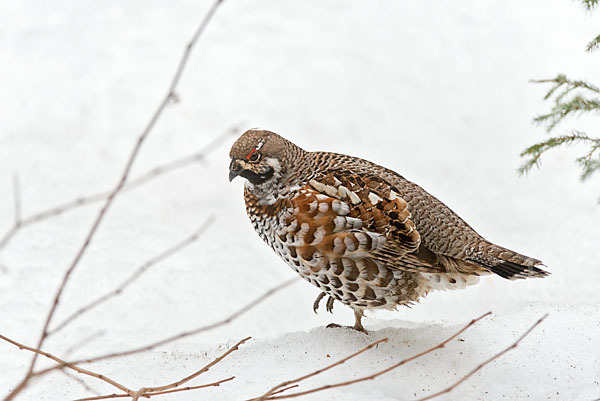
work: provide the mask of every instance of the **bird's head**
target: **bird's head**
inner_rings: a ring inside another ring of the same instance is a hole
[[[286,166],[293,164],[293,158],[303,151],[277,134],[264,130],[251,129],[242,134],[233,145],[230,152],[229,180],[231,181],[239,175],[247,180],[246,187],[257,192],[271,192],[278,189],[287,175]]]

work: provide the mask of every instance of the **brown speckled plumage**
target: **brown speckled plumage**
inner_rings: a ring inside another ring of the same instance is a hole
[[[445,205],[420,187],[388,169],[359,158],[327,152],[307,152],[274,133],[260,130],[249,130],[236,141],[231,150],[230,181],[238,175],[247,179],[244,194],[247,212],[256,231],[267,244],[302,277],[324,291],[315,302],[315,311],[323,295],[328,294],[327,310],[332,310],[334,299],[354,308],[356,319],[355,329],[363,330],[360,320],[365,309],[376,308],[393,309],[400,305],[409,305],[435,289],[456,289],[477,283],[479,275],[493,273],[508,279],[542,277],[549,274],[538,267],[541,261],[498,246],[484,239]]]

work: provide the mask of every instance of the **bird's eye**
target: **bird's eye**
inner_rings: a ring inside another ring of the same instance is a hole
[[[256,150],[258,149],[254,149],[247,155],[246,159],[251,162],[257,162],[260,158],[260,153]]]

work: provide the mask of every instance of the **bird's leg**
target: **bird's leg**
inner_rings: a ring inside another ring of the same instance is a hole
[[[361,320],[363,316],[363,311],[355,308],[354,312],[355,318],[355,322],[354,326],[343,326],[363,333],[368,334],[366,330],[362,325]],[[335,323],[331,323],[326,326],[328,328],[336,328],[343,327],[340,325]]]
[[[356,309],[354,310],[355,320],[355,324],[353,327],[355,330],[366,333],[366,331],[362,325],[361,320],[363,316],[363,311],[358,309]]]
[[[327,301],[326,308],[327,312],[332,313],[333,313],[333,308],[335,299],[332,297],[330,295]]]
[[[317,315],[320,302],[322,299],[326,294],[325,292],[321,292],[316,299],[313,304],[313,310]]]

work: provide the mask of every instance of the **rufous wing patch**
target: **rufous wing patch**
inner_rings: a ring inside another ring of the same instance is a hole
[[[343,206],[337,205],[336,211],[342,209],[346,218],[350,217],[361,221],[361,236],[353,232],[345,234],[338,229],[338,237],[343,241],[330,249],[338,251],[351,252],[361,251],[367,252],[376,259],[389,259],[389,256],[401,257],[406,254],[417,250],[421,239],[408,209],[408,205],[392,186],[379,177],[336,170],[319,176],[309,181],[309,188],[331,198],[342,202]],[[323,239],[333,244],[333,240],[326,235]],[[353,240],[359,240],[359,245],[355,249]],[[340,221],[335,222],[335,215],[333,219],[335,226],[340,227]],[[364,246],[360,245],[361,241],[369,244]],[[332,204],[331,211],[335,210]]]

